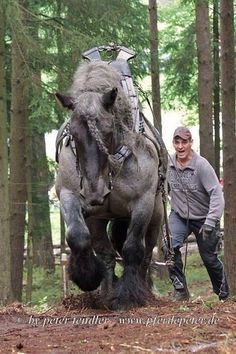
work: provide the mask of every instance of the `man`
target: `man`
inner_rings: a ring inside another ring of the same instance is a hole
[[[224,208],[224,200],[222,190],[214,170],[207,160],[196,153],[192,148],[193,141],[191,133],[189,129],[184,127],[180,127],[175,130],[173,137],[173,145],[176,153],[170,157],[168,165],[168,172],[167,177],[171,194],[171,212],[169,216],[169,225],[174,255],[174,266],[169,268],[169,272],[170,278],[174,287],[174,296],[175,300],[187,300],[189,296],[185,277],[183,273],[183,266],[180,249],[183,245],[184,241],[192,231],[195,234],[199,252],[209,275],[213,287],[213,291],[217,294],[220,300],[226,299],[229,295],[229,291],[223,265],[217,255],[217,245],[220,237],[219,224]]]

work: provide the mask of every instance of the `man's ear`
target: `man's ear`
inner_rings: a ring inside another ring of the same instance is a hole
[[[75,106],[75,99],[73,97],[64,95],[58,92],[56,92],[55,95],[56,99],[62,106],[71,110],[74,110]]]
[[[111,108],[114,104],[117,96],[117,92],[118,92],[117,88],[113,88],[113,89],[105,93],[102,98],[103,106],[104,106],[106,110],[107,109]]]

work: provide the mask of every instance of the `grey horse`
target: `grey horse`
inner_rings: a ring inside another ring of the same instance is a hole
[[[159,185],[159,170],[160,158],[154,142],[155,138],[149,124],[145,123],[145,135],[133,130],[132,126],[133,122],[132,113],[129,100],[121,86],[121,78],[119,72],[106,62],[97,61],[81,64],[75,73],[73,82],[69,95],[55,94],[63,106],[71,110],[70,124],[69,128],[76,154],[68,143],[62,147],[59,158],[59,167],[56,182],[56,190],[59,198],[62,213],[67,226],[67,241],[71,251],[69,266],[69,276],[78,286],[82,291],[93,291],[101,285],[101,296],[106,306],[112,309],[124,309],[145,305],[147,298],[150,294],[149,270],[153,249],[156,244],[162,221],[163,213],[162,200]],[[123,272],[119,280],[115,274],[115,270],[117,251],[122,256],[123,264]],[[107,233],[109,220],[112,222],[110,238]]]

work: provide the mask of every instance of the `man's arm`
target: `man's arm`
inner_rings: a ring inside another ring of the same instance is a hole
[[[210,199],[209,204],[209,209],[208,213],[206,217],[205,224],[214,227],[221,217],[224,209],[224,199],[222,189],[215,172],[213,168],[209,163],[207,160],[203,159],[203,162],[201,167],[200,176],[201,182],[203,186],[208,194]]]

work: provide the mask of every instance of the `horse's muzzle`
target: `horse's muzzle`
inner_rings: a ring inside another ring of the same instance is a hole
[[[104,204],[104,199],[106,198],[100,197],[102,198],[97,197],[99,198],[94,198],[88,201],[88,203],[92,206],[100,206]]]
[[[111,191],[105,185],[102,193],[94,192],[93,193],[85,191],[84,187],[80,190],[80,194],[82,197],[86,202],[88,204],[92,206],[99,206],[103,205],[106,197]]]

